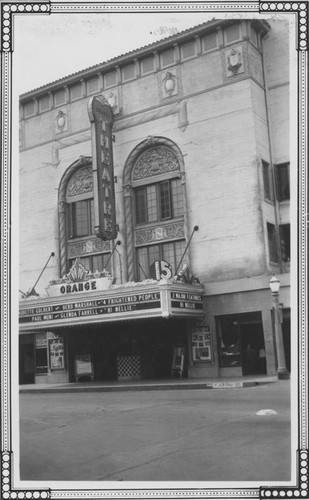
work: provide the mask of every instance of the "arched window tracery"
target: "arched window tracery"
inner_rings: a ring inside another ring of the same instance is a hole
[[[125,195],[128,259],[128,279],[139,281],[151,278],[151,266],[155,260],[166,260],[170,265],[173,273],[175,273],[186,245],[186,227],[185,194],[183,168],[183,159],[179,149],[173,142],[167,139],[155,137],[151,142],[145,141],[134,150],[127,161],[124,172],[124,181],[127,181]]]
[[[85,268],[92,272],[107,270],[110,271],[110,262],[107,269],[105,266],[109,258],[111,246],[109,241],[104,241],[95,236],[94,227],[93,175],[92,171],[91,158],[83,157],[67,169],[60,183],[59,192],[59,234],[60,256],[60,272],[63,277],[69,270],[77,257]]]

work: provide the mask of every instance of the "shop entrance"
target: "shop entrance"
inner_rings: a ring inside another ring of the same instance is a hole
[[[291,371],[291,349],[290,332],[291,328],[290,315],[290,310],[288,309],[283,309],[282,314],[283,315],[282,328],[283,342],[285,354],[286,367],[289,372]]]
[[[250,323],[248,324],[240,324],[240,332],[242,355],[242,365],[243,375],[266,374],[266,356],[264,342],[263,326],[259,323]]]
[[[19,384],[35,384],[35,367],[34,344],[33,335],[26,335],[20,336],[19,347]]]
[[[217,318],[218,340],[220,367],[241,369],[243,375],[266,374],[266,357],[262,319],[260,311],[251,313],[246,313],[235,315],[228,315]]]
[[[87,373],[78,380],[93,380],[97,381],[138,379],[160,379],[172,377],[172,370],[174,347],[181,345],[185,348],[185,359],[183,376],[187,377],[187,356],[186,323],[175,319],[167,320],[157,319],[149,320],[122,323],[83,326],[66,331],[67,337],[69,373],[70,381],[74,382],[76,378],[76,359],[82,359],[92,363],[92,373]]]

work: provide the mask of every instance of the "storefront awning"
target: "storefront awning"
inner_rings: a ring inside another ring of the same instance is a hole
[[[166,318],[174,317],[195,318],[204,317],[204,307],[203,303],[204,287],[200,284],[191,284],[179,283],[169,280],[162,280],[158,282],[150,279],[145,282],[110,286],[107,290],[84,290],[80,291],[71,289],[69,294],[62,296],[23,299],[20,303],[19,314],[20,333],[62,326],[69,326],[127,320],[159,317]]]

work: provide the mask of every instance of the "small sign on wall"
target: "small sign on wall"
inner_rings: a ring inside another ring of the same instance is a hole
[[[205,325],[204,321],[200,321],[192,330],[192,347],[193,361],[212,361],[212,356],[211,333],[211,329],[210,325]]]
[[[155,260],[150,267],[150,277],[159,281],[164,278],[169,279],[172,277],[172,271],[171,267],[169,263],[163,260]]]
[[[76,381],[81,377],[90,377],[91,380],[93,380],[94,372],[93,368],[92,357],[90,353],[86,353],[84,354],[76,354],[75,357],[75,375]]]

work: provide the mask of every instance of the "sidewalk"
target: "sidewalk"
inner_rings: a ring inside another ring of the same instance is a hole
[[[19,391],[21,394],[38,393],[63,393],[86,392],[112,392],[139,391],[191,389],[232,389],[252,387],[277,382],[278,380],[277,376],[260,376],[247,376],[236,378],[224,379],[220,378],[212,379],[175,379],[153,380],[146,380],[122,382],[115,381],[105,382],[84,382],[60,384],[41,384],[21,385]]]

